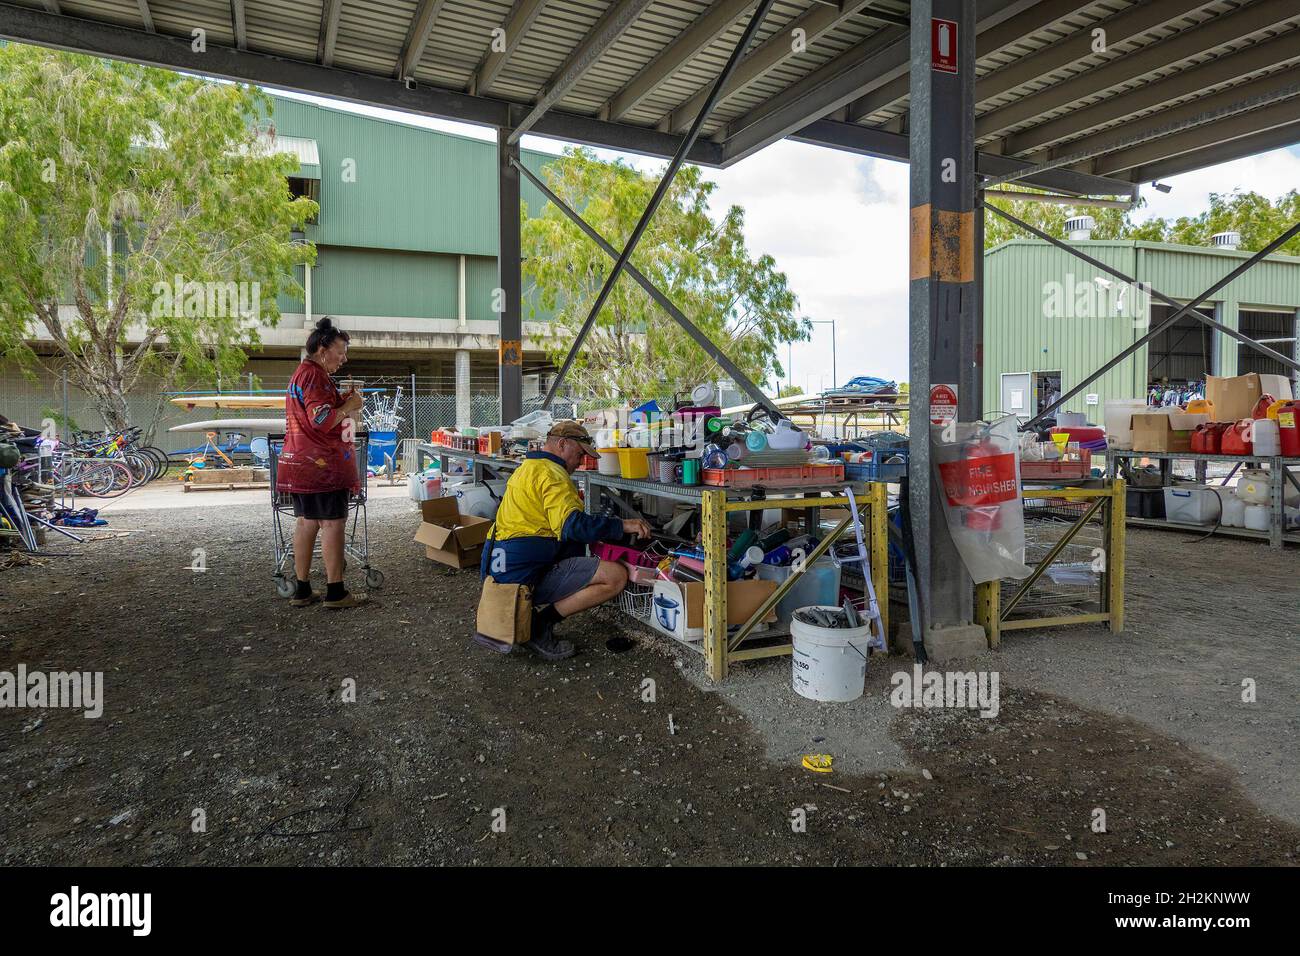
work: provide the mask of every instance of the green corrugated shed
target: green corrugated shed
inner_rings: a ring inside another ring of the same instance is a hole
[[[1107,309],[1107,314],[1093,315],[1107,300],[1083,298],[1049,316],[1049,305],[1062,305],[1070,290],[1081,286],[1101,291],[1094,279],[1115,280],[1079,259],[1039,239],[1013,239],[984,253],[984,342],[983,395],[985,411],[1003,410],[1002,376],[1008,374],[1061,371],[1063,391],[1069,390],[1147,332],[1144,318]],[[1181,302],[1189,302],[1252,254],[1237,250],[1130,241],[1087,240],[1077,244],[1090,255]],[[1200,308],[1226,325],[1239,329],[1243,311],[1290,313],[1292,325],[1300,308],[1300,257],[1274,255],[1253,267]],[[1148,383],[1148,346],[1143,347],[1087,389],[1098,396],[1097,407],[1087,407],[1082,396],[1067,408],[1088,413],[1098,423],[1106,400],[1144,397]],[[1214,333],[1226,341],[1215,344],[1219,374],[1230,375],[1239,373],[1237,341]],[[1272,346],[1286,353],[1287,344]]]
[[[319,222],[308,229],[308,237],[319,244],[486,256],[495,256],[497,247],[496,148],[493,143],[274,96],[273,120],[277,134],[315,139],[319,148],[321,185]],[[536,171],[552,156],[525,149],[520,155],[525,165]],[[539,210],[544,200],[526,181],[521,192],[531,211]]]
[[[322,106],[274,95],[273,120],[277,135],[312,139],[318,144],[320,185],[318,222],[307,227],[307,237],[317,244],[318,256],[313,276],[313,312],[318,313],[457,319],[458,256],[466,255],[466,317],[470,320],[495,320],[493,292],[498,286],[497,267],[496,148],[493,143]],[[540,213],[545,198],[525,179],[520,192],[531,213]],[[553,155],[521,149],[522,163],[537,173]],[[525,302],[525,319],[548,320],[552,315]],[[302,311],[303,304],[281,296],[281,311]]]

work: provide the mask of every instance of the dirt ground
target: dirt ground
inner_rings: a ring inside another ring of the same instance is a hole
[[[469,645],[477,575],[432,564],[410,540],[416,519],[409,501],[387,497],[370,505],[372,559],[388,576],[371,606],[353,611],[295,610],[276,596],[269,576],[269,518],[260,498],[255,503],[110,513],[113,528],[135,533],[81,545],[53,539],[42,563],[0,571],[7,612],[0,619],[0,669],[104,671],[105,711],[99,720],[68,710],[0,709],[0,861],[4,864],[1139,864],[1291,864],[1300,859],[1297,765],[1300,687],[1295,551],[1280,555],[1252,542],[1189,543],[1186,535],[1134,530],[1129,537],[1128,633],[1116,637],[1099,628],[1011,635],[1002,649],[968,665],[1000,671],[1001,710],[994,720],[955,710],[897,710],[889,705],[890,677],[911,659],[872,659],[865,698],[850,705],[813,704],[792,693],[787,659],[741,666],[719,690],[706,687],[696,657],[601,610],[562,625],[584,652],[556,666],[520,654],[502,658]],[[836,755],[834,774],[812,774],[798,763],[810,751]],[[603,642],[619,632],[635,638],[633,650],[616,655]],[[1258,703],[1239,701],[1246,676],[1258,682]],[[206,550],[207,572],[188,569],[198,546]],[[347,680],[356,681],[356,703],[340,699]],[[655,702],[642,699],[645,678],[654,679]],[[1105,812],[1106,833],[1092,830],[1098,808]]]

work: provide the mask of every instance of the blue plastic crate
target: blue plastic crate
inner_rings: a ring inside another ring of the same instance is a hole
[[[845,463],[845,477],[850,480],[865,481],[898,481],[907,474],[907,456],[899,452],[885,453],[876,452],[878,456],[887,458],[902,457],[903,461],[891,464],[876,460],[870,462],[850,463]]]

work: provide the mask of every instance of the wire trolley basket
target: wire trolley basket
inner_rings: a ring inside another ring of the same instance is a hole
[[[291,493],[277,491],[278,465],[284,442],[284,433],[268,435],[268,444],[272,514],[273,576],[277,593],[283,597],[291,597],[297,588],[293,564],[293,530],[296,520]],[[368,588],[375,589],[382,587],[384,580],[383,572],[371,566],[369,560],[367,509],[367,480],[368,432],[357,431],[354,438],[353,455],[359,478],[359,491],[349,496],[344,543],[345,554],[359,563]]]

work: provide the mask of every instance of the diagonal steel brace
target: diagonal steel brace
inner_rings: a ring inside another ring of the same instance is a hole
[[[721,93],[741,59],[747,51],[754,36],[775,0],[761,0],[746,26],[745,30],[715,82],[707,98],[677,150],[634,229],[615,262],[546,395],[543,407],[550,407],[598,315],[619,276],[626,266],[651,219],[664,198],[680,167],[696,141],[706,120],[720,98]]]
[[[710,355],[743,391],[769,414],[775,422],[782,415],[756,384],[701,330],[647,277],[629,262],[624,269],[694,340],[706,353]],[[572,221],[611,258],[618,258],[617,250],[593,227],[551,190],[542,179],[513,157],[511,163],[551,202]]]

